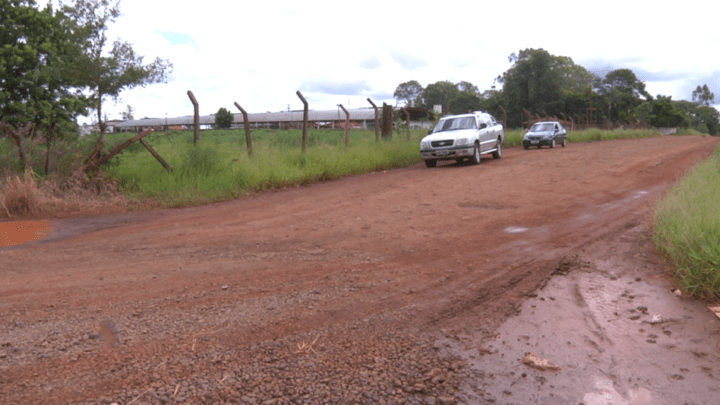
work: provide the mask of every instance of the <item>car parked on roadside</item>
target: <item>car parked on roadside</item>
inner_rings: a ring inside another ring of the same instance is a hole
[[[429,135],[422,139],[420,145],[420,154],[426,166],[430,168],[435,167],[439,160],[455,160],[458,164],[469,158],[473,164],[479,164],[481,160],[481,155],[491,153],[494,159],[502,158],[502,147],[505,141],[504,127],[489,114],[481,111],[471,113],[447,116],[440,119],[434,129],[430,131]]]
[[[560,122],[554,121],[542,121],[534,124],[524,135],[523,144],[524,149],[527,149],[531,146],[536,146],[540,148],[543,146],[548,146],[553,149],[558,143],[564,148],[567,144],[567,130]]]

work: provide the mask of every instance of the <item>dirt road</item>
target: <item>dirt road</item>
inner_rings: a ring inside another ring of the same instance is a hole
[[[581,404],[581,390],[553,397],[551,385],[534,384],[513,395],[510,387],[498,392],[477,374],[519,354],[482,346],[501,334],[501,324],[517,315],[529,297],[535,300],[553,272],[566,274],[589,268],[587,256],[603,263],[635,258],[630,253],[616,256],[600,251],[623,239],[619,251],[641,247],[642,258],[659,281],[670,285],[647,238],[651,205],[693,164],[711,155],[720,139],[709,137],[666,137],[576,144],[554,149],[508,149],[501,160],[484,159],[480,166],[446,165],[430,170],[422,166],[368,174],[313,186],[274,192],[201,207],[52,223],[55,236],[46,241],[0,250],[0,404],[278,404],[365,403],[396,404],[513,403]],[[711,347],[688,357],[711,362],[691,369],[676,386],[657,383],[633,388],[658,400],[661,388],[693,391],[692,378],[715,380],[720,354]],[[632,346],[599,346],[615,356],[632,356]],[[566,349],[580,354],[597,349],[577,342]],[[548,373],[569,379],[563,371],[527,371],[548,381]],[[548,308],[560,321],[577,309]],[[581,296],[602,281],[575,283]],[[718,324],[706,323],[698,335],[718,333]],[[630,398],[629,386],[615,386],[623,398]],[[562,370],[574,369],[563,362],[565,355],[556,358]],[[594,371],[587,368],[568,372],[573,376]],[[91,232],[93,220],[106,229]]]

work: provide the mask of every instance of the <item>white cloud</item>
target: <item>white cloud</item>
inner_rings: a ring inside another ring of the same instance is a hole
[[[294,92],[304,88],[312,109],[334,109],[339,102],[352,107],[369,107],[368,95],[377,103],[395,103],[392,94],[399,83],[416,79],[424,86],[441,80],[470,81],[482,91],[491,88],[494,79],[510,67],[507,56],[524,48],[543,48],[555,55],[563,55],[590,69],[630,68],[644,78],[650,94],[669,94],[675,99],[689,98],[693,88],[706,82],[720,99],[720,78],[715,71],[720,64],[718,29],[697,18],[710,12],[706,1],[688,0],[678,7],[658,7],[656,2],[608,0],[602,3],[580,3],[561,0],[477,3],[451,0],[431,5],[369,0],[358,4],[323,1],[232,2],[207,0],[201,4],[186,2],[123,0],[120,5],[124,15],[109,28],[108,37],[126,39],[147,62],[157,57],[168,59],[175,66],[169,82],[123,92],[121,105],[107,109],[114,118],[130,103],[138,116],[160,117],[192,114],[192,107],[185,92],[192,90],[199,101],[202,114],[214,113],[221,107],[235,109],[232,103],[237,100],[248,112],[298,109],[303,106]],[[192,40],[168,41],[162,33],[184,34]]]

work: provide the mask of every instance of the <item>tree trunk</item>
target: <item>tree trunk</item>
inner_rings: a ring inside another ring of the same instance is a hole
[[[18,150],[18,156],[21,170],[24,170],[26,165],[23,142],[23,135],[27,133],[31,124],[27,124],[25,128],[21,128],[16,131],[11,125],[3,121],[0,121],[0,128],[5,135],[5,136],[10,138],[14,140],[17,146]]]

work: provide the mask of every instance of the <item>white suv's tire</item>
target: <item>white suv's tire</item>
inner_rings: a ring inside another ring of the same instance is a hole
[[[481,163],[481,155],[480,153],[479,144],[476,143],[474,147],[473,156],[471,160],[473,165],[477,165]]]
[[[494,159],[498,159],[502,158],[502,144],[501,139],[498,139],[497,146],[496,145],[497,149],[494,153],[493,151],[493,157]]]

